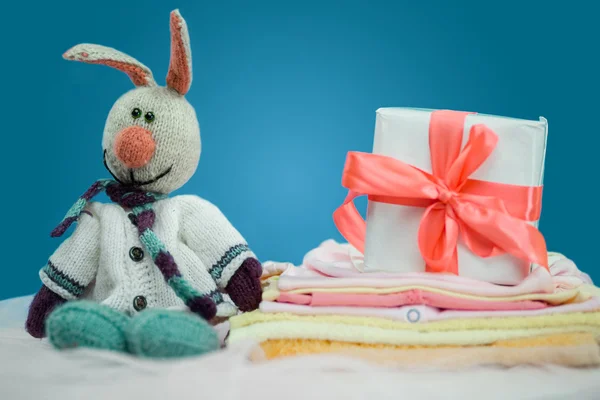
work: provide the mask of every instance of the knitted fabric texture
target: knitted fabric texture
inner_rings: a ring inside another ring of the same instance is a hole
[[[115,179],[126,185],[144,186],[144,190],[159,193],[171,193],[185,184],[193,175],[197,169],[201,153],[201,139],[199,123],[194,109],[187,99],[171,88],[143,86],[132,90],[122,95],[114,104],[106,120],[102,142],[102,146],[105,151],[104,162]],[[123,137],[132,128],[138,128],[147,131],[142,140],[134,140],[126,147]],[[139,110],[139,115],[132,116],[135,109]],[[154,119],[146,118],[150,112]],[[148,138],[152,138],[153,146]],[[137,161],[143,159],[144,163]]]
[[[152,133],[147,129],[137,126],[133,126],[124,129],[118,134],[115,140],[114,147],[115,154],[120,161],[128,168],[141,168],[149,162],[154,155],[156,144],[152,138]],[[153,114],[147,114],[151,116]]]
[[[243,271],[244,273],[235,274],[231,279],[227,287],[227,292],[231,297],[241,311],[245,312],[254,310],[258,308],[261,300],[260,296],[253,297],[248,295],[248,293],[261,293],[261,284],[259,278],[262,273],[262,267],[259,261],[255,259],[248,259],[241,267],[239,271]],[[231,260],[227,260],[227,264],[229,264]],[[234,252],[239,254],[239,251]]]
[[[171,54],[169,70],[166,80],[169,86],[173,88],[182,95],[185,95],[190,88],[192,76],[191,53],[189,42],[189,36],[187,28],[179,13],[172,13],[170,18],[171,40]]]
[[[154,262],[169,285],[180,299],[194,312],[207,319],[213,318],[216,313],[216,305],[212,302],[219,303],[223,301],[220,292],[208,293],[200,293],[183,277],[174,259],[165,246],[152,230],[155,220],[155,214],[152,208],[152,203],[165,197],[164,195],[146,192],[124,186],[112,180],[99,180],[92,185],[69,210],[61,223],[52,231],[51,236],[56,237],[61,236],[68,229],[71,224],[77,220],[90,200],[102,190],[106,190],[110,199],[123,207],[132,209],[140,240],[150,253]],[[72,285],[70,287],[74,290],[79,288]]]
[[[57,349],[80,347],[126,352],[148,358],[173,358],[203,354],[221,348],[216,330],[204,320],[194,315],[178,311],[154,309],[145,311],[131,318],[109,307],[90,301],[81,300],[69,302],[59,307],[51,313],[47,321],[47,335],[50,342]]]
[[[52,291],[47,286],[43,286],[34,297],[33,301],[31,303],[25,327],[27,331],[35,338],[42,338],[45,334],[45,322],[49,314],[58,306],[66,302],[66,300]]]
[[[232,299],[243,309],[257,308],[261,293],[255,270],[258,262],[241,235],[229,222],[216,206],[196,196],[166,196],[185,184],[196,171],[201,153],[200,129],[195,110],[185,97],[192,80],[191,51],[187,25],[177,9],[170,16],[171,40],[171,59],[165,87],[158,86],[149,68],[132,57],[114,49],[100,45],[84,43],[73,47],[62,55],[67,60],[109,66],[127,74],[136,87],[120,96],[114,103],[106,120],[102,141],[104,165],[115,180],[98,180],[69,211],[52,236],[60,236],[77,220],[77,225],[72,235],[63,242],[40,271],[40,277],[45,287],[34,299],[27,322],[27,329],[35,337],[44,331],[43,319],[58,303],[51,292],[66,300],[86,299],[111,308],[128,316],[136,315],[148,309],[167,308],[186,308],[206,319],[231,316],[239,312]],[[89,201],[96,195],[105,190],[113,203],[105,204]]]
[[[125,334],[125,327],[130,320],[127,316],[108,307],[103,307],[93,302],[87,301],[71,301],[57,308],[51,313],[46,322],[46,333],[51,344],[58,349],[63,349],[77,347],[84,347],[124,352],[128,349]]]
[[[157,86],[150,69],[134,58],[115,49],[96,44],[84,43],[74,46],[62,55],[65,59],[90,64],[100,64],[114,68],[127,74],[136,87],[121,96],[114,104],[106,120],[103,137],[104,163],[115,179],[121,183],[133,186],[143,186],[148,192],[169,193],[179,188],[189,180],[197,168],[201,151],[200,129],[197,117],[194,109],[184,96],[189,91],[192,80],[192,57],[187,24],[177,9],[170,13],[171,49],[171,58],[166,79],[166,87]],[[135,140],[123,141],[125,132],[132,129],[146,133]]]
[[[56,283],[47,273],[48,267],[41,268],[40,279],[49,289],[67,300],[86,299],[104,304],[130,315],[138,314],[139,310],[134,307],[135,297],[144,296],[147,308],[185,308],[184,302],[177,296],[153,261],[150,253],[141,242],[138,229],[132,222],[134,218],[133,213],[117,204],[91,201],[82,213],[71,235],[64,240],[48,260],[61,275],[70,279]],[[252,286],[247,287],[247,291],[235,285],[247,278],[232,279],[235,275],[250,274],[243,265],[257,263],[256,257],[250,249],[241,252],[234,250],[248,247],[244,238],[215,205],[197,196],[182,195],[171,197],[151,203],[156,216],[153,230],[170,252],[183,276],[201,293],[215,293],[215,297],[223,297],[223,302],[217,305],[217,317],[228,317],[238,312],[237,303],[260,301],[261,291],[252,292]],[[63,283],[70,281],[84,288],[82,296],[69,292],[69,286]],[[239,298],[230,297],[229,292],[241,292]],[[221,272],[218,276],[209,272],[218,268]]]
[[[136,86],[156,86],[150,69],[133,58],[112,48],[104,46],[85,43],[75,46],[63,54],[63,58],[70,60],[76,60],[92,64],[101,64],[106,65],[121,71],[127,74]]]
[[[154,309],[145,311],[132,318],[130,323],[127,327],[128,348],[130,353],[147,358],[176,358],[200,355],[220,349],[220,344],[217,332],[207,322],[187,313],[166,310]]]

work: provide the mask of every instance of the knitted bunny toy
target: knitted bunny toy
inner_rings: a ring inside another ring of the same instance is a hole
[[[183,186],[195,172],[200,158],[200,130],[195,111],[185,98],[192,81],[191,55],[187,25],[176,9],[170,15],[171,57],[165,88],[157,86],[149,69],[131,57],[113,49],[98,45],[80,44],[63,54],[66,59],[110,66],[128,74],[136,87],[123,95],[115,102],[107,118],[102,142],[105,167],[115,180],[98,180],[79,199],[52,233],[54,237],[61,236],[73,222],[77,221],[75,231],[58,248],[40,272],[43,285],[31,304],[26,329],[35,338],[45,337],[58,349],[80,346],[119,351],[147,357],[177,357],[203,353],[220,347],[216,332],[207,321],[256,309],[261,297],[260,275],[261,265],[243,238],[216,206],[196,196],[188,195],[168,197],[169,193]],[[104,189],[112,202],[108,204],[89,201]]]

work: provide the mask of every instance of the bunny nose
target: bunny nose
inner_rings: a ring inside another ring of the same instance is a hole
[[[149,162],[154,153],[156,145],[153,139],[150,131],[139,126],[131,126],[124,129],[117,134],[114,144],[114,152],[118,159],[128,168],[141,168]]]

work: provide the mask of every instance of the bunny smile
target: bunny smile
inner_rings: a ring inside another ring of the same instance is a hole
[[[116,181],[124,185],[138,187],[151,184],[157,181],[170,173],[172,169],[173,165],[169,167],[164,171],[153,178],[149,180],[145,181],[137,181],[134,176],[134,172],[132,168],[129,171],[130,182],[124,182],[120,179],[119,179],[115,173],[114,174],[108,165],[106,154],[107,156],[107,150],[104,150],[103,159],[104,166],[113,177]]]

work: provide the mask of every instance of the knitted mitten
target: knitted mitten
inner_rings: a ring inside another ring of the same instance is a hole
[[[247,312],[257,309],[261,301],[262,293],[260,278],[262,271],[262,267],[259,261],[253,258],[247,258],[231,278],[226,287],[226,290],[230,297],[242,312]]]
[[[218,335],[211,325],[201,318],[191,313],[178,311],[159,309],[148,309],[135,316],[127,327],[126,334],[129,351],[133,354],[143,357],[152,358],[174,358],[201,355],[219,349],[220,345]]]
[[[125,328],[130,319],[126,315],[108,307],[94,302],[81,300],[83,301],[71,301],[57,308],[49,316],[46,322],[46,332],[49,340],[55,348],[60,349],[79,347],[85,347],[125,352],[127,351],[125,335]]]
[[[67,301],[49,289],[45,285],[41,288],[34,298],[30,306],[25,328],[30,335],[36,338],[43,338],[45,334],[45,321],[49,314],[58,306],[66,302]]]

